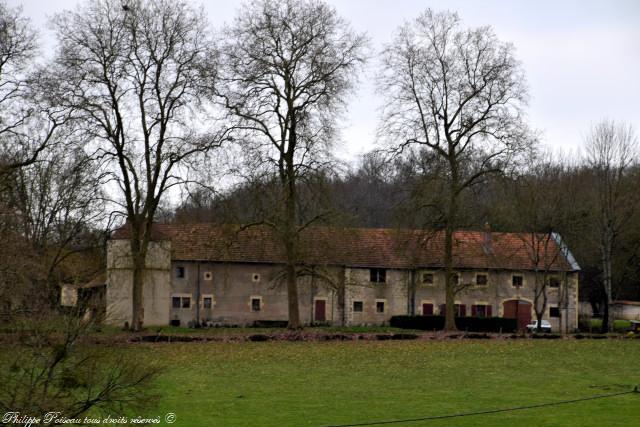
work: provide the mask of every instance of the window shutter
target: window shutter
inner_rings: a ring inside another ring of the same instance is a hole
[[[476,317],[477,315],[477,307],[476,305],[472,305],[471,308],[472,317]]]
[[[486,308],[486,317],[492,317],[492,307],[491,305],[487,305]]]
[[[460,317],[465,317],[466,315],[466,305],[464,304],[460,304]]]
[[[441,304],[439,307],[439,311],[442,316],[446,315],[446,306],[445,304]]]

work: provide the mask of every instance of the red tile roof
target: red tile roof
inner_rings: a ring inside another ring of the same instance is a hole
[[[443,268],[444,233],[418,230],[321,227],[309,227],[301,232],[299,244],[299,262],[322,265],[344,265],[357,267],[412,268]],[[275,230],[266,226],[256,226],[242,229],[238,226],[224,226],[201,223],[197,224],[155,224],[156,235],[172,240],[172,259],[186,261],[195,260],[262,263],[283,263],[285,259],[283,250]],[[532,270],[535,266],[531,241],[536,239],[529,233],[513,233],[474,231],[459,231],[454,234],[454,268]],[[556,241],[551,238],[545,255],[544,248],[539,249],[540,258],[539,267],[548,266],[550,271],[570,271],[574,270]],[[113,232],[112,239],[125,239],[129,233],[124,227]]]

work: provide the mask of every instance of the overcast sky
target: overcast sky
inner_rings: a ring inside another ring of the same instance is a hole
[[[375,51],[391,39],[397,27],[405,21],[414,18],[427,7],[457,11],[465,26],[491,25],[500,39],[514,44],[527,76],[531,98],[528,112],[531,126],[541,131],[543,143],[552,148],[577,153],[590,126],[604,117],[629,122],[640,133],[640,0],[596,1],[560,1],[452,0],[448,1],[386,0],[328,0],[344,18],[348,19],[356,30],[368,33]],[[363,76],[359,91],[350,102],[342,136],[349,156],[354,160],[358,154],[373,148],[380,100],[374,92],[371,80],[376,62],[371,61],[368,74]],[[10,5],[22,5],[24,12],[40,32],[44,48],[50,51],[54,45],[47,20],[58,11],[75,7],[77,0],[9,0]],[[218,29],[235,15],[239,2],[231,0],[208,0],[194,4],[203,4],[214,28]]]

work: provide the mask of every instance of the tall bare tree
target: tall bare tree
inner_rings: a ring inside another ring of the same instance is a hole
[[[38,52],[37,36],[31,27],[28,19],[23,17],[19,8],[14,9],[7,6],[6,2],[2,0],[0,4],[0,177],[20,168],[34,163],[45,148],[51,144],[59,127],[69,119],[68,109],[47,108],[43,99],[47,95],[39,90],[43,75],[37,71],[35,59]]]
[[[548,306],[549,292],[551,286],[555,287],[556,297],[561,309],[567,285],[563,272],[559,272],[557,267],[564,255],[563,247],[560,243],[560,231],[569,233],[576,230],[580,220],[574,213],[573,196],[565,191],[566,177],[572,170],[561,162],[554,162],[550,155],[538,153],[530,158],[526,171],[514,180],[508,180],[511,194],[505,195],[504,208],[508,209],[508,224],[519,231],[523,244],[527,250],[529,261],[533,267],[534,278],[533,289],[534,296],[533,307],[538,324],[538,332],[542,329],[541,322]]]
[[[629,178],[638,160],[638,141],[633,128],[629,125],[604,120],[592,128],[586,140],[586,149],[587,161],[594,175],[593,188],[595,215],[597,230],[597,240],[600,253],[603,286],[606,300],[604,306],[602,332],[608,332],[612,321],[611,303],[612,305],[613,255],[618,239],[640,205],[640,196],[637,190],[638,181]]]
[[[278,207],[264,222],[274,227],[281,239],[286,257],[285,271],[288,297],[289,327],[296,328],[300,326],[297,291],[298,233],[313,222],[317,217],[301,223],[298,206],[298,183],[308,171],[318,170],[330,164],[330,148],[337,138],[336,121],[354,82],[355,73],[364,60],[365,37],[352,31],[346,21],[339,17],[334,9],[322,2],[306,0],[258,0],[245,5],[231,26],[225,30],[229,35],[222,52],[223,85],[218,94],[231,115],[241,121],[245,136],[241,138],[252,168],[277,175],[280,187]]]
[[[428,9],[416,19],[402,26],[393,41],[383,51],[383,69],[378,80],[378,89],[385,99],[380,136],[394,144],[396,152],[417,145],[433,151],[444,167],[443,178],[447,181],[444,211],[444,260],[446,276],[446,330],[455,330],[454,297],[459,290],[452,281],[454,230],[458,227],[459,201],[462,194],[480,181],[488,174],[503,171],[518,155],[531,146],[532,140],[524,121],[522,109],[526,102],[527,93],[523,71],[513,52],[513,46],[499,41],[490,27],[463,29],[457,14],[448,12],[437,13]]]
[[[139,1],[100,0],[87,2],[75,11],[67,11],[57,16],[54,21],[60,46],[55,64],[59,78],[56,97],[64,105],[76,108],[79,127],[88,140],[87,148],[97,158],[102,160],[113,195],[112,200],[120,206],[120,211],[126,218],[131,234],[131,252],[133,263],[132,328],[136,330],[143,325],[143,274],[153,221],[161,201],[172,188],[184,184],[188,167],[211,149],[220,145],[227,136],[226,130],[204,129],[215,122],[206,116],[202,96],[204,89],[214,86],[216,73],[214,49],[204,15],[182,1],[157,0]]]

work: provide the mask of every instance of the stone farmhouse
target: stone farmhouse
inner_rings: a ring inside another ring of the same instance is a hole
[[[204,224],[155,224],[144,276],[144,325],[251,325],[257,321],[287,320],[287,298],[283,270],[284,256],[273,229],[261,226],[245,228]],[[393,315],[444,315],[443,233],[415,230],[309,227],[301,233],[299,244],[299,300],[301,321],[307,324],[354,325],[385,325]],[[454,247],[455,281],[464,287],[455,300],[457,316],[498,316],[518,319],[519,327],[523,327],[535,316],[533,306],[536,283],[546,280],[547,306],[544,318],[550,320],[554,329],[574,330],[578,321],[578,264],[557,234],[543,250],[532,251],[531,234],[484,231],[456,231]],[[119,325],[130,320],[132,304],[132,276],[127,227],[114,231],[108,244],[107,269],[107,321]]]

